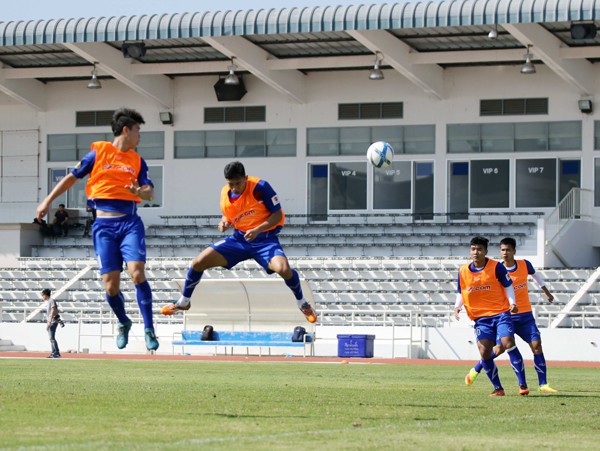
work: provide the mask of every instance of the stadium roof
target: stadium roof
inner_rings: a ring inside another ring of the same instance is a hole
[[[172,96],[169,78],[180,76],[224,74],[232,56],[242,72],[251,73],[294,101],[304,103],[303,80],[310,71],[354,70],[372,68],[376,52],[383,54],[383,67],[395,69],[430,95],[444,98],[441,81],[443,68],[456,66],[522,64],[527,46],[531,46],[536,64],[543,63],[585,96],[593,93],[592,63],[600,60],[600,34],[592,38],[572,39],[571,26],[573,22],[600,26],[600,0],[451,0],[363,5],[183,13],[172,14],[8,22],[0,22],[0,91],[39,110],[44,110],[43,83],[89,78],[94,62],[102,79],[111,76],[167,108],[171,107]],[[123,43],[144,42],[146,52],[142,57],[124,59],[122,52]],[[497,39],[487,38],[491,29],[498,31]]]

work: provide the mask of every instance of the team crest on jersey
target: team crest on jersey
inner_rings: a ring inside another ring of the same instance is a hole
[[[279,203],[280,203],[277,195],[276,195],[271,198],[272,205],[273,203],[274,207],[275,205],[279,205]]]

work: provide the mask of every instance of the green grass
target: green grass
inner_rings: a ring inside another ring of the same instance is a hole
[[[509,367],[499,367],[507,394],[505,398],[488,398],[492,386],[482,374],[471,388],[462,382],[468,366],[276,363],[89,360],[60,360],[6,359],[0,361],[0,449],[184,449],[357,449],[598,449],[600,406],[599,369],[593,368],[549,367],[550,384],[561,391],[556,395],[543,395],[533,391],[529,397],[518,397],[515,377]],[[527,367],[531,388],[537,389],[535,372]]]

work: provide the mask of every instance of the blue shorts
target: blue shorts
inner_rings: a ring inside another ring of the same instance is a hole
[[[145,228],[141,218],[137,215],[127,215],[116,217],[104,217],[98,216],[93,224],[92,233],[93,242],[99,269],[101,274],[123,269],[123,262],[138,261],[146,262]]]
[[[484,339],[495,341],[497,337],[514,336],[514,330],[510,312],[508,311],[497,315],[486,317],[482,317],[475,320],[475,333],[478,341]]]
[[[274,272],[268,268],[269,263],[273,257],[278,256],[286,257],[284,252],[277,237],[279,230],[264,232],[258,235],[252,242],[248,242],[244,237],[242,233],[236,230],[233,235],[229,236],[223,240],[214,243],[211,247],[222,255],[227,261],[226,269],[231,269],[240,262],[253,258],[259,265],[265,269],[268,274],[272,274]]]
[[[532,312],[525,312],[511,315],[512,323],[513,321],[514,334],[517,335],[527,343],[541,340],[541,334],[536,324],[536,322]],[[496,337],[496,343],[501,344],[500,337]]]

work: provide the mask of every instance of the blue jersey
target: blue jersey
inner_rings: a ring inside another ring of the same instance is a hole
[[[126,214],[135,214],[137,209],[137,203],[133,201],[113,199],[88,199],[87,204],[91,208],[102,211],[114,212]],[[96,159],[96,151],[92,150],[82,158],[82,160],[69,172],[79,179],[86,177],[93,169]],[[138,182],[140,186],[150,185],[154,186],[148,175],[148,166],[142,157],[140,172],[138,178]]]

